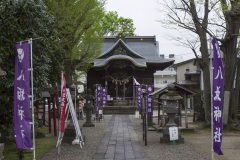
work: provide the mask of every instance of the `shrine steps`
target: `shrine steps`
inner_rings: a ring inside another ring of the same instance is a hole
[[[105,106],[103,110],[103,114],[135,114],[136,108],[136,106]]]

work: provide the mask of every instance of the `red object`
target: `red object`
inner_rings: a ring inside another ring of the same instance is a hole
[[[60,132],[63,133],[64,133],[65,127],[65,120],[66,104],[66,83],[64,75],[62,73],[62,79],[61,94],[61,105],[60,120]]]

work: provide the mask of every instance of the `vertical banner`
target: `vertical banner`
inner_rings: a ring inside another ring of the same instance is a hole
[[[16,44],[17,54],[15,60],[15,69],[14,90],[14,129],[16,144],[17,149],[31,150],[32,146],[32,140],[31,131],[32,127],[31,116],[30,95],[30,45],[32,45],[28,42],[23,42],[25,43],[18,43]]]
[[[138,86],[136,86],[137,94],[137,110],[139,111],[141,109],[142,101],[142,89],[140,85]]]
[[[102,96],[101,98],[102,94],[102,88],[100,84],[96,84],[96,92],[95,90],[96,96],[96,111],[98,111],[101,104],[101,102]]]
[[[106,87],[102,87],[102,107],[105,107],[107,102],[107,92]]]
[[[65,128],[65,124],[66,110],[66,82],[64,74],[62,74],[61,91],[61,106],[60,110],[61,108],[60,113],[60,132],[63,133],[64,133]]]
[[[149,96],[153,91],[153,86],[151,85],[147,85],[147,115],[149,116],[153,116],[153,105],[152,98],[153,97]]]
[[[213,51],[213,72],[212,79],[213,83],[212,88],[212,112],[213,132],[213,151],[219,155],[223,155],[222,150],[221,152],[222,137],[223,129],[222,108],[224,85],[224,71],[223,66],[222,59],[219,46],[218,43],[214,37],[212,41]]]

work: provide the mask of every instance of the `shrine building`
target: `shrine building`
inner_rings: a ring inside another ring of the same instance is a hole
[[[108,105],[134,105],[135,97],[135,85],[133,80],[133,76],[141,85],[154,85],[154,73],[158,70],[163,70],[173,64],[175,60],[161,58],[159,55],[159,45],[157,41],[155,36],[138,36],[124,37],[120,35],[118,36],[111,36],[105,37],[103,42],[102,49],[102,54],[97,58],[93,62],[92,66],[87,73],[87,87],[94,91],[94,84],[100,84],[102,86],[107,88],[107,92]]]

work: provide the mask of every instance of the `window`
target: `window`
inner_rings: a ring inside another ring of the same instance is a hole
[[[160,54],[160,56],[161,58],[165,58],[164,54]]]
[[[174,58],[175,57],[174,54],[169,54],[169,58]]]

